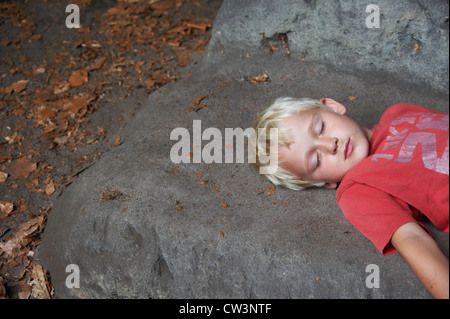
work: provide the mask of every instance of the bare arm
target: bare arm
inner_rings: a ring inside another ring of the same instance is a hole
[[[398,229],[391,238],[391,243],[407,262],[415,274],[434,298],[443,299],[449,299],[449,262],[447,258],[442,252],[434,240],[421,226],[416,223],[407,223]]]

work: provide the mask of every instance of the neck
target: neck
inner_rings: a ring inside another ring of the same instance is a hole
[[[370,129],[364,127],[364,130],[366,134],[368,141],[370,141],[372,137],[373,133],[373,131],[374,130]]]

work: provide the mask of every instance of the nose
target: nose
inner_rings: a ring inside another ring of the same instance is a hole
[[[331,154],[331,155],[335,155],[337,153],[339,140],[340,139],[332,137],[334,138],[325,138],[318,143],[320,144],[319,146],[322,150]]]

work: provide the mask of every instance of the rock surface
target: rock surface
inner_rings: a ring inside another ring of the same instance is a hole
[[[251,128],[257,112],[279,96],[331,97],[344,103],[348,109],[348,115],[367,127],[374,125],[387,107],[398,102],[411,103],[448,113],[448,94],[430,86],[400,82],[381,72],[367,72],[358,68],[342,70],[341,65],[327,64],[334,61],[311,61],[295,48],[302,48],[300,33],[296,35],[290,25],[295,11],[269,5],[273,1],[250,1],[225,1],[216,19],[209,53],[201,63],[195,66],[188,80],[167,85],[151,95],[147,104],[123,130],[123,144],[103,155],[97,163],[83,173],[63,193],[50,213],[39,256],[42,263],[49,272],[57,297],[64,298],[416,298],[429,298],[428,293],[398,254],[384,257],[345,219],[336,204],[334,191],[322,189],[295,192],[280,188],[274,189],[247,163],[186,163],[174,164],[170,157],[171,148],[177,141],[169,138],[175,128],[188,128],[192,144],[194,120],[201,120],[201,131],[213,126],[221,132],[224,152],[229,147],[225,141],[225,128]],[[281,41],[275,41],[272,45],[279,49],[270,54],[261,41],[260,31],[267,35],[288,30],[289,48],[292,52],[288,57]],[[285,1],[287,5],[302,7],[305,15],[324,16],[316,10],[326,10],[325,3],[313,1]],[[376,264],[380,270],[380,288],[371,289],[366,286],[366,266]],[[80,270],[80,288],[66,288],[66,266],[76,264]],[[448,256],[448,234],[443,234],[430,227],[439,244]],[[271,15],[264,21],[259,18],[267,11],[284,14],[276,26]],[[247,3],[254,5],[253,15],[237,24],[239,16],[245,15]],[[267,74],[271,82],[255,83],[250,81],[259,74]],[[205,106],[197,111],[186,111],[199,97]],[[392,50],[400,56],[404,47],[393,42]],[[338,14],[344,21],[350,10],[343,8]],[[390,6],[391,1],[379,6]],[[403,70],[408,67],[395,65]],[[380,42],[380,50],[386,49]]]
[[[243,52],[262,45],[268,49],[282,37],[286,39],[290,51],[310,61],[330,63],[342,70],[351,69],[386,73],[397,79],[414,83],[426,83],[440,90],[448,91],[449,47],[449,1],[418,0],[376,1],[380,18],[378,28],[368,28],[366,20],[370,25],[377,21],[371,17],[374,12],[369,6],[370,2],[351,0],[323,1],[311,0],[287,0],[281,1],[259,0],[233,0],[224,2],[215,21],[214,32],[209,51],[216,57],[219,51]]]

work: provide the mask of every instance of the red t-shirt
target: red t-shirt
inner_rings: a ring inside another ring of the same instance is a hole
[[[370,155],[346,174],[336,193],[338,203],[346,218],[364,235],[371,241],[382,254],[387,255],[397,252],[390,243],[390,239],[397,229],[408,222],[416,222],[426,229],[420,221],[426,216],[434,225],[444,232],[449,232],[449,114],[434,112],[411,104],[397,104],[390,107],[383,115],[379,123],[373,129],[373,135],[370,142]]]

